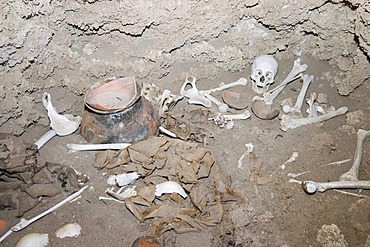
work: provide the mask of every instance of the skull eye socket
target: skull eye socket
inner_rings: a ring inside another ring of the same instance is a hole
[[[262,71],[259,69],[256,70],[256,75],[259,76],[263,75],[262,74]]]
[[[273,73],[271,72],[267,72],[266,75],[266,79],[268,80],[272,80],[273,78]]]

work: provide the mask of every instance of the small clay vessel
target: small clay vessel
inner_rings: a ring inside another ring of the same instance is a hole
[[[85,98],[85,111],[82,117],[81,126],[81,133],[85,140],[91,143],[132,143],[137,142],[158,134],[160,122],[157,110],[143,97],[141,97],[141,87],[138,85],[133,77],[126,77],[111,81],[91,91]]]
[[[144,236],[137,238],[131,246],[132,247],[163,247],[159,241],[155,238],[150,236]]]

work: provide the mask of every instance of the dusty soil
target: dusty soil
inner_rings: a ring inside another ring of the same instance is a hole
[[[251,119],[235,121],[235,126],[232,130],[221,129],[211,122],[201,124],[213,133],[213,138],[208,139],[206,146],[213,152],[217,165],[221,168],[225,180],[230,181],[233,188],[246,199],[243,203],[230,203],[225,205],[225,214],[220,226],[206,228],[203,232],[176,234],[172,230],[158,237],[165,246],[312,246],[347,246],[365,246],[369,246],[370,226],[370,191],[353,190],[358,196],[332,191],[307,195],[298,183],[290,183],[288,173],[309,172],[296,178],[297,180],[336,181],[352,164],[356,146],[356,132],[359,128],[370,129],[370,85],[367,81],[348,96],[340,96],[337,92],[335,81],[340,80],[343,74],[327,63],[303,56],[301,61],[309,66],[307,73],[315,76],[314,83],[310,86],[307,96],[311,92],[328,94],[329,103],[338,108],[346,105],[349,109],[349,113],[323,123],[306,126],[284,132],[279,129],[279,119],[269,120],[261,120],[252,115]],[[106,203],[98,200],[108,186],[102,173],[93,167],[95,160],[95,152],[84,152],[68,153],[66,143],[84,143],[82,136],[77,133],[64,137],[55,137],[40,150],[39,161],[57,162],[72,166],[90,177],[89,188],[78,201],[66,205],[31,225],[21,232],[14,233],[3,242],[1,246],[13,246],[20,237],[32,232],[49,233],[50,246],[129,246],[139,236],[152,234],[150,221],[141,223],[121,204],[113,202]],[[169,76],[155,84],[164,89],[169,89],[177,94],[186,74],[198,76],[192,73],[193,69],[205,65],[200,63],[186,64],[174,64]],[[202,89],[212,88],[223,82],[228,83],[247,76],[249,82],[245,90],[249,101],[254,96],[249,78],[250,72],[249,68],[237,73],[225,73],[215,78],[199,78],[198,87]],[[83,114],[83,96],[77,97],[64,88],[55,87],[49,90],[57,109],[67,102],[71,105],[70,112]],[[59,227],[72,222],[78,222],[82,228],[82,235],[76,238],[58,239],[54,233]],[[68,195],[59,195],[52,198],[43,198],[41,204],[24,215],[27,219],[43,211],[65,198]],[[365,142],[360,178],[364,180],[370,180],[370,137]],[[21,137],[32,143],[48,129],[36,123],[27,129]],[[280,100],[291,97],[295,100],[302,84],[297,81],[287,87],[277,99]],[[238,168],[238,160],[246,152],[245,143],[253,143],[256,160],[251,162],[244,158],[242,168]],[[281,81],[290,70],[294,59],[279,59],[280,65],[277,81]],[[19,221],[14,211],[2,210],[0,216],[11,226]],[[197,106],[190,106],[183,100],[172,110],[176,114],[186,114]],[[332,233],[332,237],[319,232],[323,225],[337,225],[341,233]],[[291,157],[293,152],[300,153],[295,161],[282,165]],[[324,165],[329,163],[351,158],[351,161],[338,165]],[[40,102],[36,107],[43,108]]]

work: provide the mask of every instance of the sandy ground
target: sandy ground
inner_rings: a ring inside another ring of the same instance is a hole
[[[221,224],[197,233],[176,234],[172,230],[159,237],[164,246],[179,246],[183,247],[198,246],[344,246],[343,237],[349,246],[364,246],[370,235],[370,191],[352,190],[357,196],[332,191],[307,195],[298,183],[290,183],[288,173],[306,173],[296,178],[297,180],[336,181],[340,175],[351,167],[356,147],[356,132],[359,128],[370,129],[369,119],[370,115],[370,86],[367,81],[348,97],[338,96],[334,81],[341,78],[341,73],[335,70],[325,62],[303,57],[302,61],[309,65],[307,73],[316,77],[308,92],[325,93],[328,97],[329,103],[337,108],[346,105],[351,113],[361,110],[364,114],[343,115],[319,124],[306,126],[284,132],[279,129],[279,118],[270,121],[261,120],[252,115],[251,119],[235,121],[235,126],[232,130],[221,129],[209,121],[203,125],[213,133],[206,146],[213,152],[217,165],[221,168],[225,179],[231,182],[232,187],[246,199],[244,203],[230,203],[225,205],[225,215]],[[95,160],[95,152],[84,152],[68,153],[66,143],[83,143],[83,137],[77,133],[64,137],[55,137],[40,150],[39,161],[58,162],[72,166],[90,177],[89,188],[79,200],[63,207],[34,223],[22,231],[14,233],[3,242],[0,246],[14,246],[17,240],[29,232],[49,233],[50,246],[129,246],[139,236],[152,234],[150,221],[141,223],[121,204],[113,202],[105,203],[97,199],[108,187],[102,172],[93,167]],[[57,108],[65,100],[75,102],[73,111],[83,113],[83,96],[77,98],[69,93],[65,88],[53,88],[50,92]],[[212,88],[222,81],[229,83],[250,74],[249,70],[236,73],[223,74],[220,78],[208,79],[199,79],[198,88]],[[76,238],[58,239],[54,233],[59,227],[72,222],[78,222],[82,228],[82,235]],[[43,198],[41,204],[25,214],[25,218],[32,217],[60,201],[68,195],[59,195],[52,198]],[[370,180],[370,137],[365,142],[360,179]],[[36,124],[27,129],[22,138],[32,142],[48,130]],[[238,168],[238,159],[246,152],[245,143],[252,143],[257,159],[253,164],[244,159],[242,168]],[[302,83],[296,81],[287,87],[277,99],[281,100],[290,97],[295,101]],[[159,86],[177,93],[183,81],[183,77],[171,82],[158,82]],[[281,61],[277,81],[281,81],[290,70],[293,60]],[[10,226],[18,222],[14,211],[1,210],[0,218],[6,220]],[[196,108],[182,101],[172,110],[176,114],[187,114],[188,110]],[[333,224],[339,228],[340,232],[330,234],[319,233],[323,226]],[[250,81],[246,89],[246,96],[251,100],[253,94]],[[333,162],[339,161],[351,158],[351,161],[338,165],[324,165]],[[298,152],[298,157],[292,162],[282,165],[292,156],[293,152]],[[192,65],[178,65],[182,72],[191,70]],[[168,78],[175,78],[179,71],[175,69]],[[259,182],[254,181],[256,177],[264,178]],[[342,245],[329,245],[334,243],[342,243]]]

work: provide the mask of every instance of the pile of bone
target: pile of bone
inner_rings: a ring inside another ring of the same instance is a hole
[[[349,110],[345,107],[342,107],[336,110],[333,106],[327,106],[327,101],[324,94],[319,94],[321,99],[316,98],[316,93],[312,92],[309,99],[306,100],[308,107],[307,111],[308,115],[307,117],[303,117],[302,112],[302,108],[309,85],[313,82],[314,77],[302,73],[306,71],[308,66],[306,64],[300,65],[300,59],[295,60],[292,69],[285,79],[277,86],[273,89],[269,90],[270,85],[274,83],[275,79],[274,79],[278,69],[278,63],[271,55],[263,55],[255,59],[252,66],[252,88],[255,93],[262,94],[262,97],[258,96],[254,97],[253,100],[252,109],[256,116],[262,119],[271,119],[277,117],[280,112],[278,109],[274,109],[273,106],[274,101],[277,97],[288,84],[298,79],[303,79],[302,87],[294,105],[293,104],[291,99],[282,100],[281,105],[284,113],[281,117],[281,129],[284,131],[302,126],[321,122],[345,113]]]
[[[121,187],[117,192],[113,187],[105,192],[112,197],[100,197],[101,200],[113,200],[123,203],[139,221],[146,221],[152,219],[151,224],[154,228],[154,233],[159,234],[172,229],[178,233],[202,230],[206,226],[213,226],[221,222],[224,210],[222,203],[238,199],[232,189],[222,182],[221,174],[214,162],[211,150],[181,140],[164,137],[155,137],[131,145],[126,149],[117,152],[111,151],[98,153],[95,167],[107,170],[109,175],[107,183]]]

